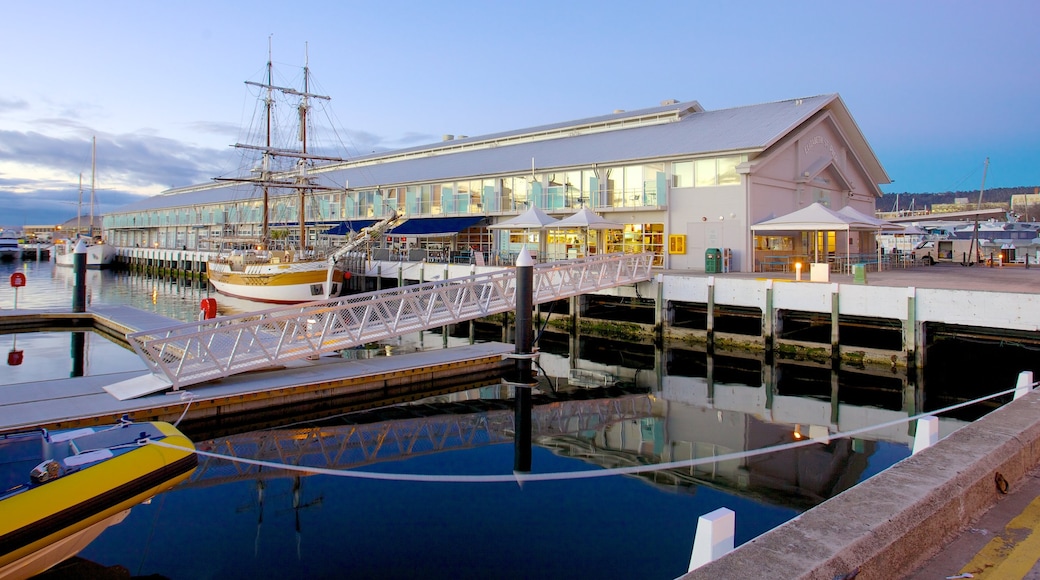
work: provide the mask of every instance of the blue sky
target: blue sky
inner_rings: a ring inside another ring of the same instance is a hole
[[[271,36],[276,67],[302,67],[306,45],[317,91],[332,97],[333,121],[347,156],[438,141],[443,134],[478,135],[653,106],[665,99],[696,100],[710,110],[827,93],[840,93],[893,182],[885,192],[978,191],[985,157],[991,158],[985,188],[1040,185],[1040,3],[1030,0],[711,2],[687,1],[410,1],[289,3],[260,0],[248,2],[89,2],[57,1],[6,3],[0,56],[0,223],[15,225],[59,222],[75,216],[80,172],[90,189],[90,138],[96,134],[98,214],[171,187],[203,182],[234,169],[239,157],[231,148],[252,116],[254,101],[243,80],[261,80]]]

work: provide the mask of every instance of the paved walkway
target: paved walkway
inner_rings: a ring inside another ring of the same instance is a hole
[[[921,266],[910,268],[902,268],[866,273],[866,285],[953,289],[1032,293],[1040,293],[1040,266],[1033,265],[1028,270],[1023,266],[988,267],[981,265],[967,267],[956,264],[938,264],[933,266]],[[718,280],[726,277],[785,280],[795,280],[796,274],[788,272],[758,272],[754,273],[735,273],[713,274]],[[829,283],[854,284],[854,276],[832,272],[829,276]],[[688,271],[670,270],[665,273],[682,274],[692,274]],[[809,282],[809,275],[803,271],[802,282]]]
[[[1010,580],[1021,579],[1040,580],[1040,467],[1034,469],[979,519],[939,553],[925,564],[905,577],[915,579],[941,579],[959,577],[979,579]]]

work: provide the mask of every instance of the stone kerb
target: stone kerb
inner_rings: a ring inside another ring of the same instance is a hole
[[[731,552],[725,556],[686,575],[682,578],[794,578],[827,580],[858,570],[857,580],[897,578],[922,564],[1001,497],[994,480],[998,471],[1013,487],[1040,462],[1040,393],[1033,392],[950,434],[936,445],[921,452]]]

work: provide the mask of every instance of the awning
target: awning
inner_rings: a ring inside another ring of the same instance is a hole
[[[376,223],[378,220],[370,219],[358,219],[356,220],[347,220],[330,229],[323,232],[326,235],[348,235],[352,232],[358,232],[363,228],[368,227]]]
[[[397,236],[419,235],[426,236],[436,236],[453,235],[478,223],[484,217],[480,216],[466,216],[462,217],[450,217],[416,218],[409,219],[391,230],[388,235]]]

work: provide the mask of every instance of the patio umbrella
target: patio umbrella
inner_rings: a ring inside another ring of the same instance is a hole
[[[539,208],[533,206],[517,216],[501,222],[488,226],[488,230],[520,230],[528,232],[532,230],[543,230],[560,221],[548,215]],[[539,236],[539,246],[544,246],[544,236]],[[539,254],[544,257],[544,248],[539,247]]]
[[[857,231],[878,229],[876,224],[860,220],[830,209],[817,202],[785,215],[753,224],[750,228],[753,232],[762,231],[776,231],[780,232],[799,231],[814,232],[815,261],[819,261],[819,251],[815,242],[818,231]],[[849,251],[847,247],[847,256]]]
[[[894,223],[862,213],[851,206],[845,206],[837,212],[855,220],[875,224],[879,236],[883,231],[900,232],[904,230],[904,226]],[[879,242],[877,247],[878,259],[878,269],[880,272],[882,259],[882,250]]]
[[[584,255],[588,256],[588,248],[587,237],[590,230],[620,229],[624,227],[622,224],[608,220],[598,214],[587,208],[582,208],[577,212],[558,221],[551,227],[554,229],[565,229],[574,228],[586,230],[582,250]]]

